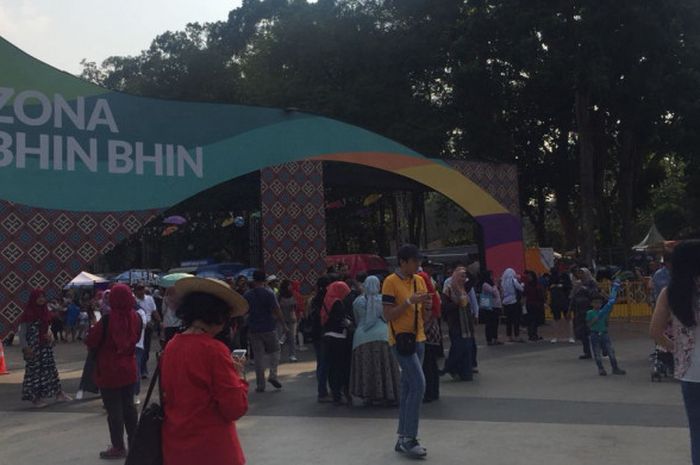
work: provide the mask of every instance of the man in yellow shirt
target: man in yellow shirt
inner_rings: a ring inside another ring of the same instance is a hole
[[[416,246],[408,244],[401,247],[397,254],[399,270],[384,280],[382,291],[385,318],[389,323],[389,342],[394,351],[401,369],[401,378],[398,439],[395,450],[413,457],[420,458],[427,456],[427,450],[417,440],[421,404],[423,400],[426,384],[422,368],[425,339],[423,313],[425,306],[431,302],[432,298],[428,292],[424,281],[417,274],[422,258],[419,250]]]

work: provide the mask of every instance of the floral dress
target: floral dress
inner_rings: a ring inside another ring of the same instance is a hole
[[[57,396],[62,390],[51,344],[43,343],[40,341],[39,332],[40,322],[26,323],[26,346],[32,349],[34,357],[26,362],[26,366],[22,390],[22,400],[32,401],[36,401],[40,399],[45,399]]]

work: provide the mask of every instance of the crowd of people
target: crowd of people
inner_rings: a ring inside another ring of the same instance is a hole
[[[539,276],[528,270],[521,277],[510,267],[496,280],[487,269],[477,273],[474,266],[456,262],[441,274],[413,245],[407,245],[398,250],[398,269],[388,276],[344,275],[334,270],[318,279],[312,296],[302,297],[299,284],[256,271],[250,284],[244,277],[231,284],[200,278],[184,278],[168,288],[150,291],[145,285],[116,285],[104,292],[67,299],[65,307],[47,302],[42,290],[34,291],[20,324],[19,334],[27,365],[22,397],[41,409],[51,397],[62,402],[71,400],[61,387],[53,355],[54,342],[70,338],[83,339],[88,349],[78,399],[87,391],[100,393],[107,415],[112,447],[99,454],[104,459],[123,458],[136,430],[141,380],[160,376],[164,412],[163,443],[166,464],[190,463],[205,450],[210,463],[244,463],[233,423],[246,413],[248,387],[243,375],[249,359],[255,368],[255,392],[262,395],[269,386],[279,391],[283,387],[277,371],[283,356],[291,363],[298,362],[297,352],[310,343],[316,354],[317,402],[346,406],[399,406],[396,451],[418,459],[428,454],[418,440],[421,404],[439,400],[441,378],[447,376],[457,381],[470,381],[479,371],[476,332],[482,325],[487,346],[525,343],[519,332],[526,328],[529,343],[540,343],[539,327],[544,324],[547,303],[555,320],[553,344],[560,340],[581,341],[582,359],[594,359],[600,375],[607,375],[602,358],[609,357],[613,374],[626,374],[618,365],[607,323],[620,286],[614,283],[610,296],[603,295],[588,268],[580,268]],[[160,340],[158,369],[152,376],[148,370],[153,338]],[[87,318],[87,329],[79,326],[84,312]],[[216,448],[211,447],[211,437],[221,438]]]

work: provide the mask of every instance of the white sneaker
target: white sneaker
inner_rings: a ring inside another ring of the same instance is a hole
[[[82,390],[78,390],[75,396],[76,401],[77,400],[82,400],[84,396],[84,391]]]
[[[293,363],[294,363],[298,362],[298,358],[295,356],[293,355],[289,357],[289,361]]]
[[[575,344],[576,342],[574,338],[569,338],[568,342],[571,344]]]
[[[557,344],[558,343],[558,339],[556,338],[552,338],[550,342],[553,344]]]
[[[140,400],[139,396],[135,396],[134,399],[134,403],[135,405],[139,405],[141,404],[141,400]]]

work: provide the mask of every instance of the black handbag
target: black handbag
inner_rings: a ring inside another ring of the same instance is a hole
[[[418,325],[418,304],[414,304],[414,332],[404,332],[396,334],[392,323],[389,324],[396,343],[396,349],[400,356],[410,356],[416,353]],[[414,293],[418,290],[416,285],[415,276],[413,281]]]
[[[162,440],[161,435],[164,416],[164,412],[162,406],[156,402],[150,403],[151,397],[156,384],[158,384],[159,395],[159,399],[162,404],[163,397],[159,379],[160,377],[160,360],[151,381],[140,417],[136,432],[131,442],[125,465],[163,465]]]

